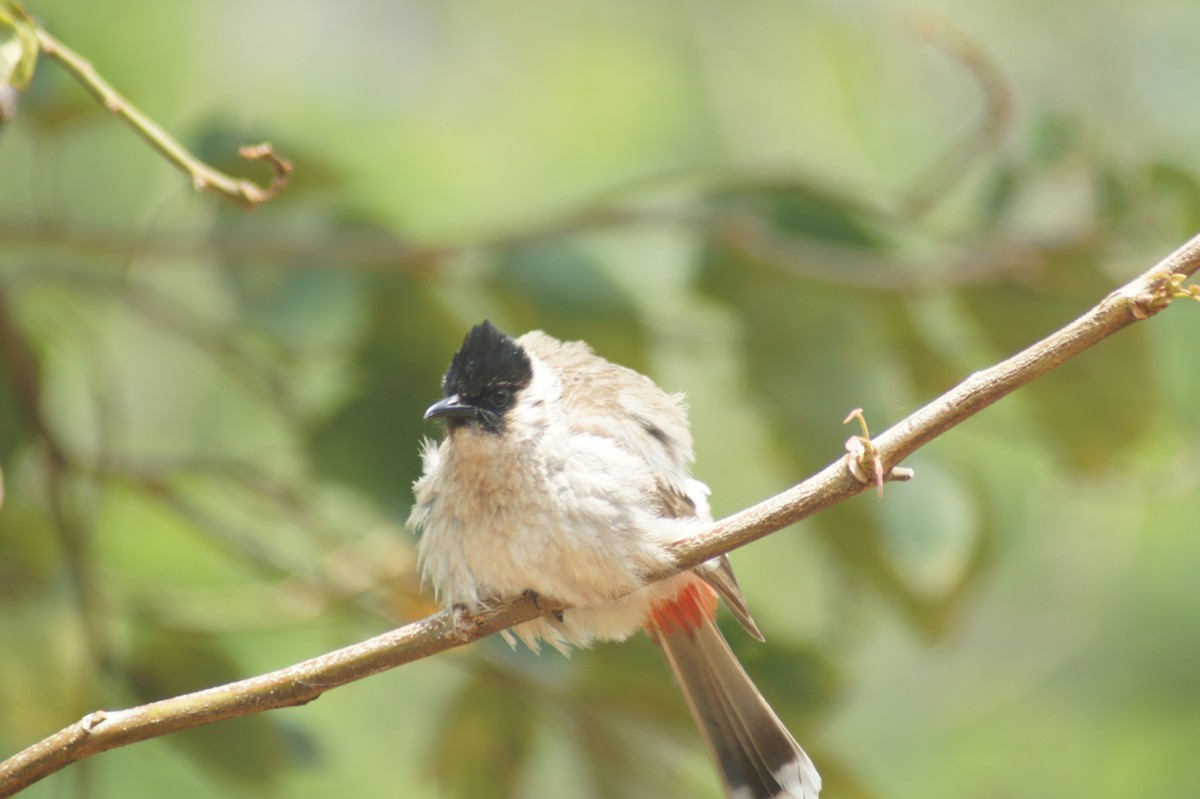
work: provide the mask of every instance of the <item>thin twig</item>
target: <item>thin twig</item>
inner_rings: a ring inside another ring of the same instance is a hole
[[[999,68],[983,49],[964,32],[954,27],[947,21],[928,12],[924,12],[914,19],[915,31],[964,67],[980,89],[985,105],[984,114],[975,127],[961,142],[946,151],[913,186],[903,201],[903,213],[908,220],[916,221],[928,214],[939,202],[951,194],[951,190],[967,176],[972,167],[999,148],[1011,124],[1013,116],[1013,100],[1006,81]]]
[[[71,763],[106,750],[188,728],[271,709],[307,703],[333,688],[421,658],[463,645],[503,629],[565,608],[546,599],[521,598],[472,615],[460,610],[445,611],[368,640],[265,675],[124,710],[97,711],[0,764],[0,797],[9,796]],[[1181,284],[1200,269],[1200,238],[1199,234],[1153,268],[1103,299],[1097,306],[1062,329],[1002,363],[976,374],[872,440],[875,454],[881,458],[885,475],[892,476],[892,467],[920,447],[1005,396],[1131,324],[1160,312],[1175,298],[1194,294]],[[715,524],[708,532],[673,545],[674,565],[648,578],[661,579],[758,539],[860,493],[873,485],[854,476],[843,457],[797,486]]]
[[[292,168],[291,162],[277,153],[266,143],[241,148],[238,154],[249,160],[266,160],[272,168],[272,180],[265,188],[248,180],[235,178],[214,169],[197,158],[173,137],[120,94],[98,73],[90,62],[63,44],[40,26],[37,31],[38,43],[42,53],[58,62],[96,98],[105,109],[127,122],[139,136],[171,163],[191,177],[196,190],[212,190],[245,209],[252,209],[276,196],[286,184]]]
[[[1042,267],[1044,248],[1065,246],[1065,240],[1026,242],[1000,237],[979,238],[945,251],[935,260],[926,259],[916,268],[880,254],[777,232],[744,211],[700,211],[614,207],[574,213],[515,231],[479,235],[449,244],[409,242],[385,231],[364,229],[315,232],[178,229],[153,233],[81,229],[77,226],[44,226],[0,216],[0,241],[44,251],[70,254],[75,262],[126,256],[130,253],[161,256],[210,252],[231,260],[254,260],[257,266],[287,269],[306,268],[305,264],[324,263],[341,272],[359,274],[422,273],[469,253],[500,253],[583,234],[622,229],[676,229],[693,233],[753,262],[768,265],[789,275],[832,285],[866,288],[886,292],[907,291],[924,286],[952,287],[982,284],[1004,275],[1035,275]],[[1083,241],[1095,234],[1083,229],[1070,242]]]
[[[999,364],[971,375],[960,384],[871,440],[876,454],[882,458],[884,474],[890,477],[895,466],[924,445],[1009,394],[1059,366],[1127,326],[1161,312],[1174,298],[1193,297],[1192,290],[1179,290],[1182,282],[1200,270],[1200,235],[1196,236],[1148,271],[1103,299],[1100,303],[1075,321]],[[704,533],[672,546],[679,567],[690,568],[801,520],[874,486],[874,481],[857,479],[843,457],[793,488],[720,521]],[[651,576],[661,579],[674,571]]]

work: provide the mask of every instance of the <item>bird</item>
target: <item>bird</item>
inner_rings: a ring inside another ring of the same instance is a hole
[[[544,641],[565,654],[600,640],[622,640],[643,629],[663,652],[731,799],[818,798],[822,782],[814,764],[762,696],[733,653],[715,621],[719,596],[753,638],[764,639],[747,607],[728,559],[723,556],[659,582],[648,582],[645,576],[671,567],[670,544],[701,532],[712,524],[707,487],[691,475],[693,447],[683,395],[664,392],[650,378],[598,356],[585,342],[562,342],[539,330],[512,338],[486,320],[468,330],[442,381],[443,396],[428,408],[424,419],[444,422],[442,441],[425,440],[421,449],[423,474],[414,484],[415,501],[407,525],[419,535],[417,550],[422,576],[445,607],[484,608],[522,595],[550,599],[566,608],[503,631],[510,645],[519,640],[536,652]]]

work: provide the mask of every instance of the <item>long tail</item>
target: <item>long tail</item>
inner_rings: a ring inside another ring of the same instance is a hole
[[[740,799],[781,799],[785,797],[817,799],[822,782],[812,762],[765,701],[744,670],[714,622],[716,597],[709,587],[698,582],[687,585],[673,600],[654,607],[646,630],[662,648],[708,748],[721,773],[728,795]]]

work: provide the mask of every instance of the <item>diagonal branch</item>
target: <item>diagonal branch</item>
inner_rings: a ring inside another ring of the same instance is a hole
[[[473,615],[460,609],[443,612],[376,637],[275,672],[125,710],[95,712],[0,764],[0,797],[6,797],[76,761],[106,750],[193,727],[266,710],[307,703],[333,688],[461,645],[562,608],[560,604],[522,598]],[[1178,297],[1196,297],[1197,292],[1184,289],[1181,284],[1200,270],[1200,238],[1199,234],[1153,268],[1113,293],[1072,323],[1000,364],[975,374],[871,441],[873,454],[882,459],[885,474],[899,478],[891,469],[912,452],[1005,396],[1135,322],[1155,315]],[[658,580],[758,539],[860,493],[875,484],[855,477],[854,472],[870,475],[870,469],[849,469],[844,456],[801,484],[719,522],[703,534],[674,545],[675,567],[649,577]]]
[[[293,167],[291,162],[279,154],[267,143],[245,146],[239,149],[239,155],[245,159],[266,161],[272,171],[271,182],[265,187],[248,180],[232,177],[208,165],[195,156],[177,140],[125,98],[97,72],[91,63],[39,26],[36,31],[38,45],[42,54],[54,59],[77,80],[110,112],[128,123],[138,135],[173,165],[190,176],[196,190],[212,190],[248,211],[273,198],[285,187]]]
[[[1200,233],[1154,267],[1103,299],[1098,305],[1063,328],[995,366],[975,373],[946,393],[922,407],[872,440],[873,449],[882,458],[885,475],[917,449],[994,403],[1135,322],[1151,317],[1167,307],[1173,298],[1200,298],[1195,291],[1180,290],[1180,284],[1200,270]],[[856,479],[843,457],[798,485],[716,523],[710,530],[673,546],[679,568],[689,568],[797,522],[874,486],[873,481]],[[652,577],[664,578],[673,572],[665,572]]]

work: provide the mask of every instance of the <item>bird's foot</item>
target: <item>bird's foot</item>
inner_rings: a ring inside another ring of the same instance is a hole
[[[524,597],[531,601],[536,609],[541,610],[540,595],[532,589],[526,589],[523,593]],[[564,621],[563,610],[554,610],[549,613],[560,623]]]

